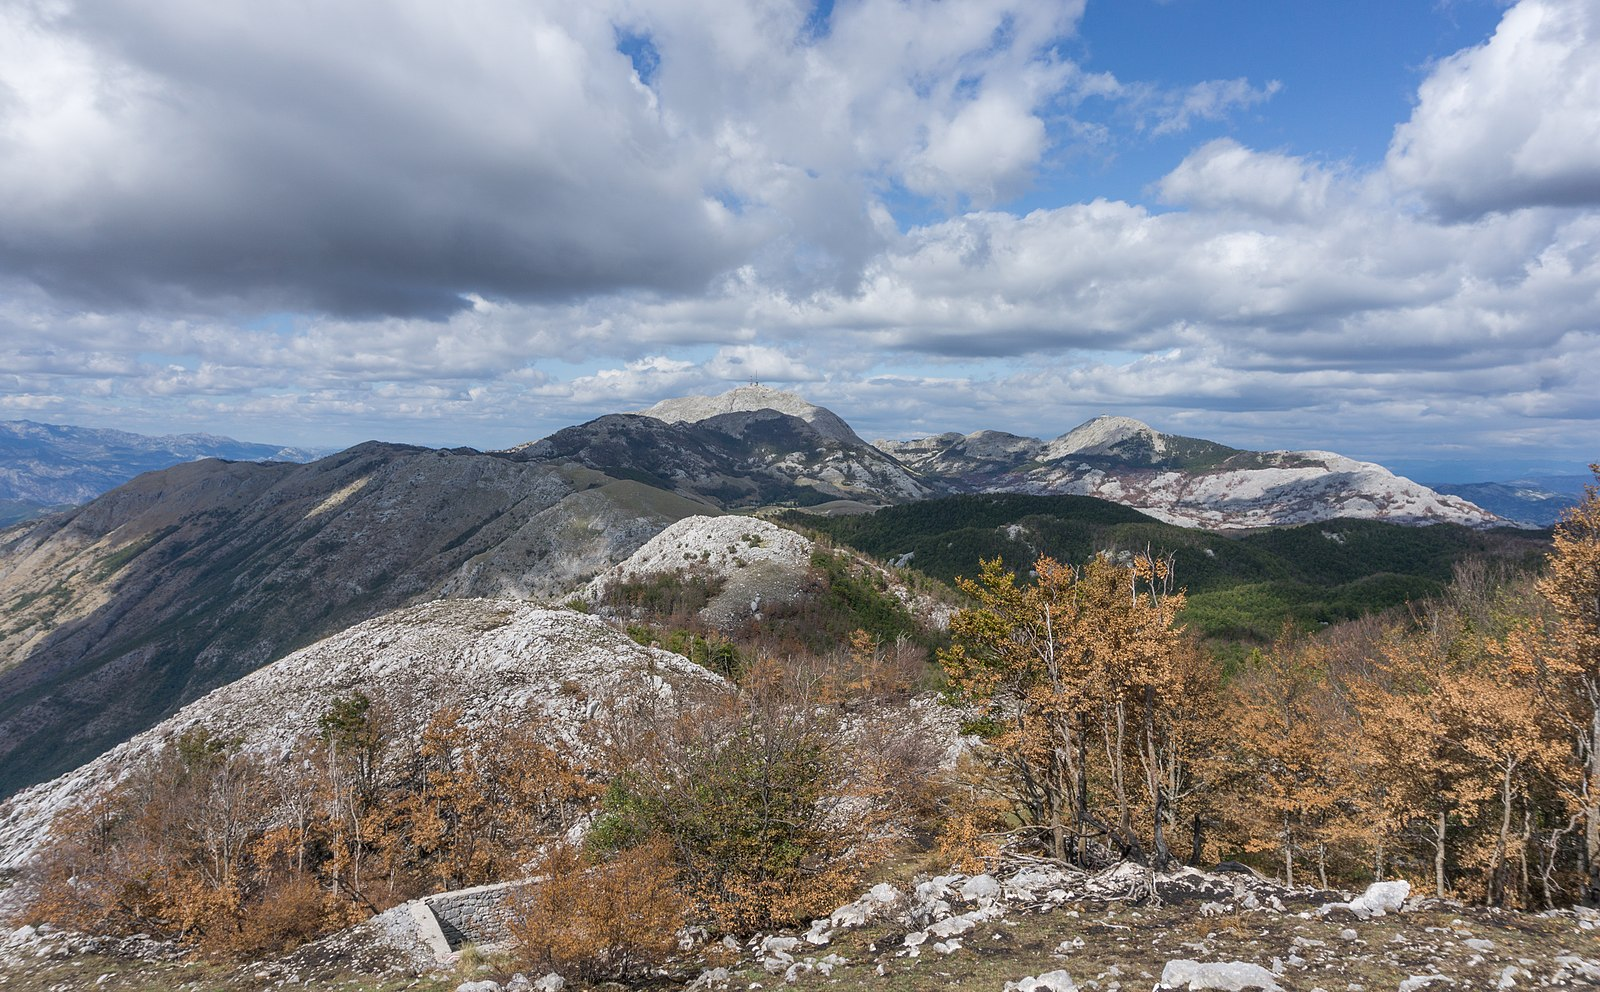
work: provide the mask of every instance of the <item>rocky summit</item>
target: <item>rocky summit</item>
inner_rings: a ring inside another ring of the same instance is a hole
[[[796,394],[753,383],[713,396],[688,396],[664,400],[640,412],[643,415],[667,422],[701,422],[728,413],[750,413],[762,410],[771,410],[800,418],[813,426],[820,434],[848,444],[864,444],[862,440],[844,420],[830,410],[813,404]]]
[[[515,448],[509,454],[516,459],[553,464],[574,463],[621,478],[634,479],[723,509],[769,505],[815,505],[840,501],[876,506],[927,498],[944,492],[892,457],[856,438],[853,432],[832,430],[819,407],[816,422],[772,408],[712,413],[701,419],[662,420],[649,415],[611,415],[560,431],[547,438]]]

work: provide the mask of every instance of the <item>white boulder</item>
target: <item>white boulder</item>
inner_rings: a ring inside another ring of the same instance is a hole
[[[1244,962],[1200,962],[1184,959],[1166,962],[1161,978],[1162,986],[1173,989],[1202,990],[1216,990],[1220,992],[1245,992],[1250,989],[1265,992],[1283,992],[1272,972],[1258,965]]]
[[[1347,909],[1361,919],[1380,917],[1392,912],[1398,912],[1410,894],[1410,883],[1403,880],[1372,883],[1362,895],[1348,902],[1328,903],[1318,910],[1319,915],[1325,915],[1334,909]]]
[[[1025,977],[1015,982],[1007,982],[1004,987],[1004,992],[1078,992],[1078,987],[1073,981],[1068,972],[1064,970],[1056,970],[1036,976]]]
[[[970,878],[960,886],[959,893],[963,900],[970,902],[977,902],[981,900],[994,900],[1001,897],[1002,891],[1000,883],[992,875],[982,874]]]

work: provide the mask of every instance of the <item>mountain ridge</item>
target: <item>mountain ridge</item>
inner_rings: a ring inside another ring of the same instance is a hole
[[[1377,465],[1321,450],[1248,451],[1197,438],[1162,433],[1130,417],[1104,416],[1091,419],[1049,441],[992,431],[963,435],[952,433],[902,441],[878,440],[874,446],[955,491],[1090,495],[1125,504],[1173,524],[1222,529],[1302,524],[1345,516],[1417,524],[1453,522],[1476,527],[1506,526],[1511,523],[1459,497],[1443,495]]]
[[[545,438],[510,449],[505,455],[517,460],[553,464],[574,463],[619,477],[632,478],[726,509],[778,503],[799,504],[858,499],[884,505],[923,498],[941,492],[891,456],[854,437],[844,439],[812,422],[782,411],[765,408],[710,413],[700,419],[663,420],[642,414],[613,414],[560,430]]]
[[[637,414],[609,414],[499,453],[518,460],[575,464],[669,491],[717,509],[827,503],[886,505],[958,492],[1062,493],[1100,496],[1148,511],[1163,520],[1187,526],[1234,528],[1287,525],[1348,516],[1421,524],[1446,520],[1479,527],[1548,525],[1572,500],[1515,485],[1423,486],[1377,465],[1321,450],[1246,451],[1205,439],[1165,433],[1129,416],[1097,416],[1049,440],[990,430],[867,443],[837,414],[794,393],[750,382],[714,396],[694,395],[665,399]],[[141,446],[155,462],[220,449],[232,460],[301,459],[312,453],[199,434],[149,438],[124,432],[59,427],[15,420],[0,426],[0,525],[40,514],[47,507],[81,502],[118,479],[112,467],[95,482],[52,483],[13,454],[8,466],[4,438],[48,434]],[[1503,516],[1470,501],[1475,494],[1507,511]]]
[[[700,422],[722,414],[754,412],[769,409],[805,420],[822,434],[847,443],[866,444],[846,422],[832,411],[814,404],[795,393],[776,389],[751,382],[715,396],[692,395],[665,399],[638,413],[667,422]]]
[[[1502,521],[1462,501],[1443,499],[1375,466],[1317,452],[1253,453],[1159,432],[1131,418],[1094,419],[1050,442],[990,431],[898,443],[909,467],[884,450],[823,432],[826,410],[815,406],[812,420],[768,408],[719,411],[729,403],[695,406],[705,417],[669,422],[641,415],[609,415],[501,453],[368,442],[312,463],[197,461],[143,475],[77,509],[0,532],[0,794],[62,770],[141,730],[179,706],[304,644],[382,612],[434,598],[493,595],[555,599],[568,596],[680,518],[773,506],[875,508],[962,492],[1065,493],[1097,496],[1187,526],[1235,529],[1351,516],[1419,523],[1452,519],[1485,529]],[[744,389],[742,404],[764,402],[772,392]]]

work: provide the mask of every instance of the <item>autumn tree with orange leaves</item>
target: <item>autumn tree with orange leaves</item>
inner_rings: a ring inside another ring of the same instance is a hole
[[[1585,499],[1567,513],[1554,530],[1553,549],[1546,559],[1546,572],[1537,585],[1550,611],[1549,624],[1522,630],[1512,640],[1511,655],[1537,671],[1545,705],[1562,724],[1575,763],[1563,787],[1576,823],[1582,823],[1581,867],[1584,878],[1583,902],[1600,905],[1600,463],[1590,465],[1597,482],[1586,487]]]
[[[1145,553],[1122,565],[1102,555],[1077,568],[1043,556],[1033,564],[1034,583],[1025,586],[998,560],[981,562],[979,578],[958,583],[976,604],[951,619],[952,646],[940,655],[952,696],[982,714],[974,727],[984,735],[993,768],[1008,786],[1011,815],[1055,857],[1085,862],[1098,850],[1163,865],[1171,859],[1168,827],[1177,821],[1176,806],[1193,790],[1192,764],[1198,736],[1186,708],[1215,687],[1214,676],[1184,650],[1176,619],[1185,597],[1172,589],[1171,559]]]
[[[1268,651],[1256,653],[1236,682],[1228,720],[1233,729],[1232,754],[1240,775],[1234,783],[1234,818],[1244,822],[1246,851],[1276,852],[1287,884],[1294,885],[1296,865],[1309,855],[1316,859],[1321,880],[1326,885],[1326,853],[1333,824],[1348,796],[1341,753],[1336,740],[1341,722],[1338,702],[1327,683],[1324,654],[1318,645],[1287,632]]]

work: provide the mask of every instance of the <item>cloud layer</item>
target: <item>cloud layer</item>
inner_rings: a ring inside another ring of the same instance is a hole
[[[1277,80],[1228,78],[1167,87],[1091,71],[1070,55],[1083,3],[842,1],[822,15],[808,4],[611,0],[582,5],[475,0],[454,6],[21,0],[0,11],[0,416],[226,429],[272,440],[344,443],[371,434],[486,446],[514,443],[588,416],[753,377],[797,386],[873,433],[999,427],[1050,435],[1109,409],[1238,444],[1322,446],[1389,460],[1538,452],[1553,462],[1589,460],[1600,404],[1590,383],[1600,352],[1600,17],[1585,0],[1520,0],[1485,42],[1431,65],[1382,162],[1333,162],[1199,134],[1140,202],[1100,199],[1007,209],[1065,160],[1270,111]]]

